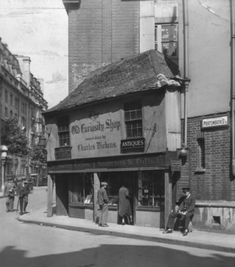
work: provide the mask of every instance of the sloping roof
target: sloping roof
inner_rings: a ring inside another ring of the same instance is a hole
[[[150,50],[135,56],[129,57],[98,69],[93,72],[73,91],[63,100],[58,104],[45,112],[45,114],[55,112],[72,109],[80,106],[86,104],[116,97],[136,92],[146,91],[152,89],[158,89],[168,84],[180,85],[176,82],[169,79],[174,76],[166,62],[162,54],[154,50]]]

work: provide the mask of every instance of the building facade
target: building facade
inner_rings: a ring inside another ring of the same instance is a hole
[[[146,226],[164,227],[165,217],[168,213],[171,206],[172,190],[175,186],[177,171],[174,171],[174,165],[177,160],[177,149],[180,145],[180,84],[170,78],[174,76],[165,61],[163,55],[151,49],[151,51],[114,63],[100,69],[89,78],[85,79],[70,95],[59,104],[45,113],[47,132],[50,133],[48,137],[48,161],[49,185],[55,184],[56,190],[56,214],[95,220],[97,213],[97,192],[101,181],[107,181],[109,185],[108,190],[110,202],[109,222],[118,223],[118,190],[124,184],[130,189],[133,223],[137,225]],[[53,192],[52,186],[49,186],[49,195]],[[51,202],[47,209],[51,210]]]
[[[5,133],[5,124],[8,119],[13,118],[17,118],[20,127],[27,137],[29,146],[31,147],[38,142],[38,138],[42,134],[44,126],[44,119],[41,112],[47,109],[47,102],[43,97],[43,93],[41,89],[41,85],[38,79],[34,77],[30,70],[30,57],[15,55],[9,50],[7,45],[0,40],[0,96],[1,94],[0,102],[1,132],[1,141]],[[12,177],[26,176],[27,173],[31,173],[36,171],[35,168],[36,163],[33,163],[28,156],[24,157],[17,155],[11,155],[9,154],[7,159],[5,171],[5,179],[12,179]]]
[[[180,173],[176,186],[176,198],[180,195],[182,186],[190,186],[197,200],[194,222],[195,227],[234,231],[235,225],[235,211],[234,150],[234,89],[234,53],[234,0],[222,1],[218,0],[208,1],[165,0],[134,1],[116,0],[106,1],[63,0],[68,15],[69,25],[69,91],[72,92],[91,71],[99,67],[126,57],[136,55],[150,49],[155,49],[163,53],[167,62],[168,58],[175,63],[172,73],[177,74],[178,67],[184,82],[184,91],[181,91],[181,141],[178,148],[185,147],[188,156],[180,163]]]

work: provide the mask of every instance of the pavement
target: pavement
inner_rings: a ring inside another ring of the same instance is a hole
[[[24,223],[28,223],[51,227],[55,227],[69,230],[93,233],[97,235],[110,235],[131,238],[141,240],[145,240],[171,244],[181,245],[198,248],[215,250],[224,252],[235,253],[235,235],[231,234],[203,231],[195,229],[186,236],[183,236],[180,232],[176,231],[170,234],[163,234],[162,229],[151,227],[145,227],[133,225],[120,225],[112,223],[109,223],[109,227],[100,227],[91,220],[73,218],[66,216],[60,216],[54,215],[51,217],[47,217],[46,202],[46,187],[38,187],[40,188],[35,188],[33,193],[30,197],[29,203],[36,202],[34,203],[42,202],[35,207],[29,206],[29,213],[22,215],[18,215],[17,219]]]
[[[205,249],[208,249],[226,252],[233,253],[235,254],[235,235],[230,234],[226,234],[194,230],[186,236],[183,236],[181,232],[175,231],[170,234],[163,234],[162,230],[158,228],[148,227],[135,226],[131,225],[120,225],[112,223],[109,223],[109,227],[100,227],[92,221],[84,219],[72,218],[65,216],[58,216],[54,215],[51,217],[47,217],[47,213],[46,208],[34,211],[25,214],[18,217],[18,220],[25,223],[29,223],[38,224],[42,226],[56,227],[75,231],[89,232],[98,235],[112,235],[122,237],[132,238],[142,240],[156,241],[157,242],[181,245]]]

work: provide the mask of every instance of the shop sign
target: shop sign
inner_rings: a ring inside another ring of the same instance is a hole
[[[212,128],[217,127],[221,127],[228,126],[228,116],[225,116],[221,117],[205,119],[202,120],[202,129]]]
[[[121,140],[121,153],[125,153],[138,152],[144,152],[145,144],[145,139],[143,138],[137,138],[135,139],[131,139]]]

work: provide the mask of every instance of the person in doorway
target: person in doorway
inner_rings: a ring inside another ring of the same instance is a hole
[[[106,189],[108,185],[107,182],[101,182],[101,187],[98,191],[97,196],[97,200],[99,207],[100,211],[99,226],[104,227],[108,227],[107,221],[108,217],[108,204],[109,200]]]
[[[183,234],[184,236],[188,234],[189,230],[188,228],[189,224],[192,219],[194,212],[195,203],[195,199],[193,197],[190,192],[190,188],[186,187],[182,189],[183,193],[183,195],[176,204],[175,209],[171,211],[169,215],[167,224],[166,229],[163,233],[172,233],[174,228],[175,222],[177,218],[184,224],[183,227]]]
[[[130,201],[129,191],[123,184],[119,190],[118,207],[118,215],[120,216],[121,222],[123,225],[126,224],[131,224],[132,217],[130,216],[132,215]]]
[[[19,190],[19,194],[20,210],[20,215],[24,215],[22,214],[26,213],[26,208],[28,204],[28,196],[30,191],[28,186],[28,182],[26,180],[20,185]]]

